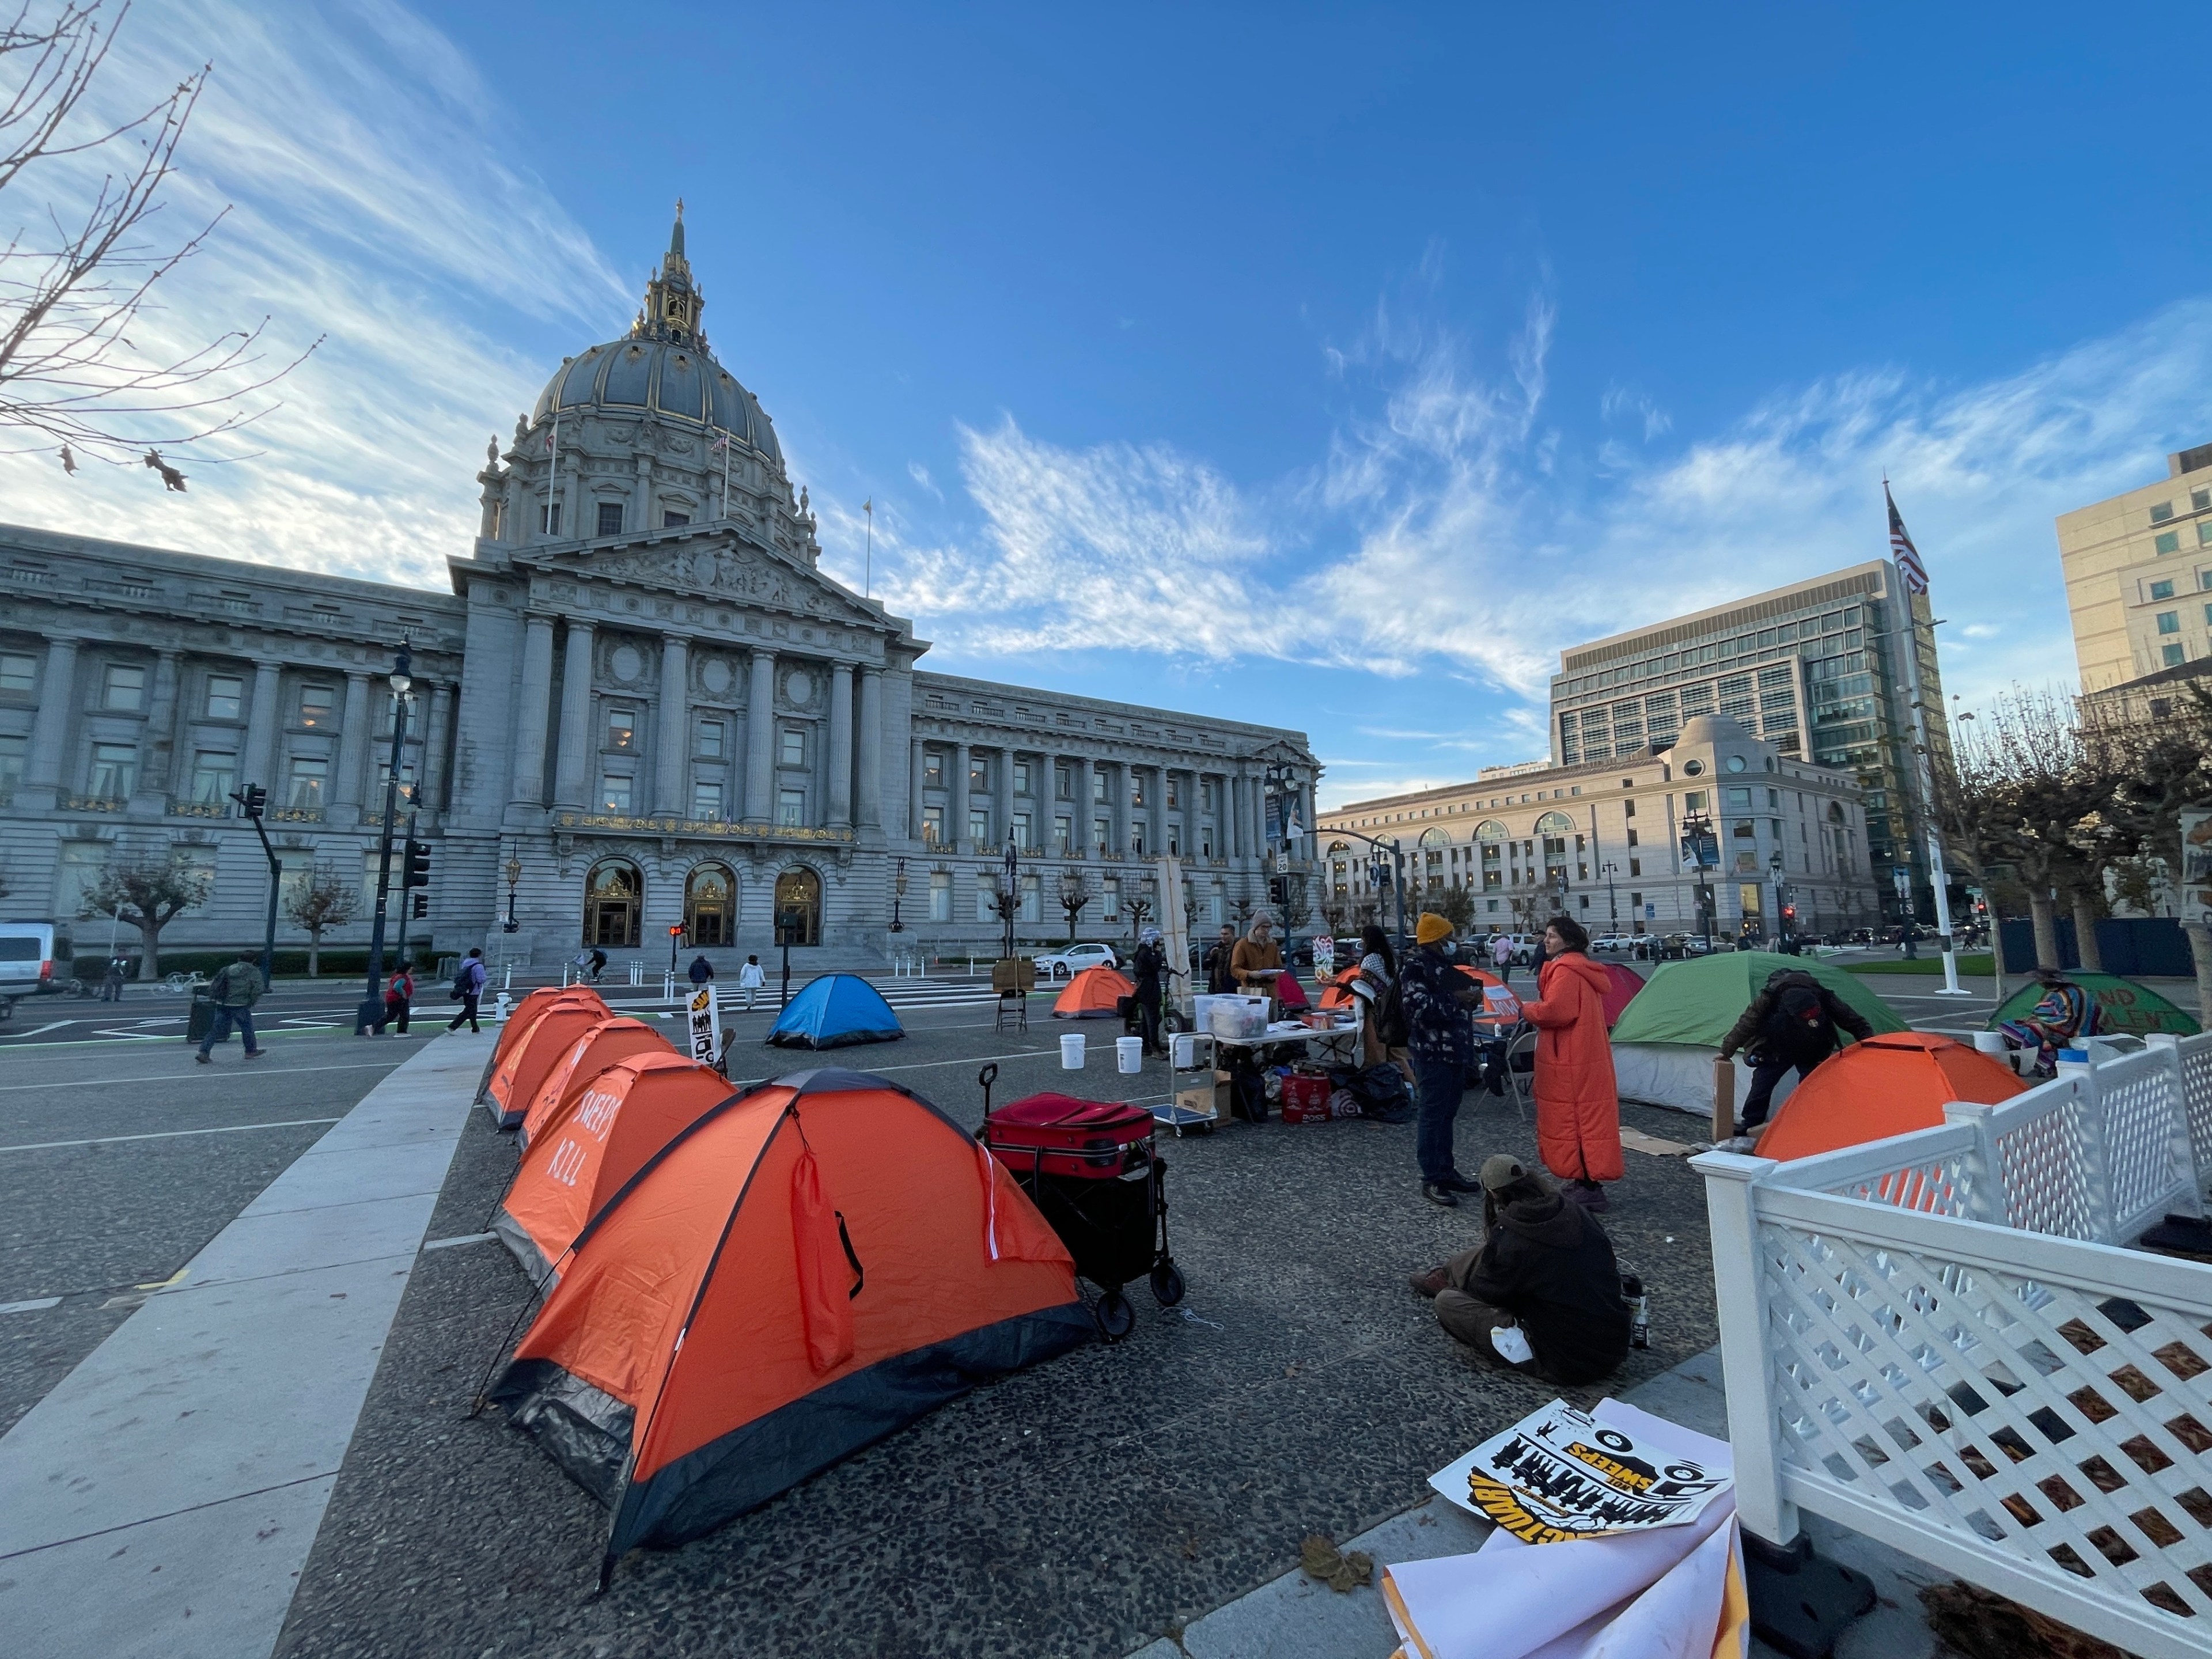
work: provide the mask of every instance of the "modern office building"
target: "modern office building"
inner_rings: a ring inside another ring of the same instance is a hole
[[[2212,654],[2212,443],[2169,454],[2167,477],[2060,515],[2055,521],[2082,693],[2094,694]]]
[[[1551,689],[1552,758],[1561,766],[1643,757],[1670,747],[1690,720],[1710,714],[1732,719],[1773,745],[1776,754],[1852,778],[1864,810],[1867,851],[1884,893],[1883,920],[1898,921],[1905,892],[1921,921],[1933,921],[1925,804],[1913,723],[1917,702],[1926,717],[1928,742],[1939,759],[1948,756],[1948,734],[1928,596],[1911,592],[1891,560],[1858,565],[1565,649]]]
[[[1466,890],[1476,929],[1530,932],[1562,910],[1596,933],[1698,933],[1709,903],[1714,933],[1729,937],[1777,935],[1786,904],[1791,933],[1819,935],[1875,925],[1881,917],[1865,810],[1850,772],[1808,763],[1727,716],[1693,715],[1662,750],[1643,743],[1626,757],[1559,765],[1489,769],[1473,783],[1350,804],[1322,815],[1319,836],[1323,909],[1334,926],[1357,924],[1377,914],[1385,894],[1375,879],[1373,842],[1393,842],[1405,860],[1408,918],[1429,895]],[[1699,821],[1717,836],[1718,863],[1703,876],[1682,855],[1684,826]]]
[[[1019,847],[1018,934],[1064,938],[1063,884],[1086,890],[1081,932],[1125,938],[1159,852],[1182,854],[1201,926],[1264,898],[1283,821],[1310,824],[1317,767],[1301,732],[923,671],[914,625],[823,574],[806,492],[794,489],[768,415],[708,349],[680,222],[629,333],[568,358],[479,471],[479,536],[449,557],[450,592],[427,592],[0,525],[0,869],[12,914],[75,919],[105,870],[150,859],[190,866],[211,891],[162,933],[163,947],[257,941],[269,882],[260,844],[230,799],[242,784],[262,784],[286,885],[322,869],[374,889],[398,700],[386,682],[403,638],[413,651],[399,807],[434,849],[425,933],[443,952],[484,944],[548,963],[589,945],[665,957],[676,927],[687,947],[766,952],[785,923],[800,944],[872,955],[896,940],[943,952],[992,946],[1005,845]],[[325,942],[359,944],[369,927],[365,902]]]

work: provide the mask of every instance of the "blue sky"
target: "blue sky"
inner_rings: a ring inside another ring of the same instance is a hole
[[[563,355],[621,331],[680,193],[717,356],[763,399],[821,514],[827,567],[858,584],[863,498],[877,502],[876,586],[937,642],[930,666],[1301,725],[1328,765],[1325,803],[1456,776],[1540,752],[1545,680],[1560,646],[1882,553],[1885,467],[1935,578],[1948,682],[1969,696],[2071,672],[2051,520],[2057,512],[2162,475],[2166,451],[2212,438],[2207,216],[2191,211],[2203,100],[2166,71],[2191,21],[2181,9],[1622,8],[994,8],[262,5],[154,0],[136,14],[109,94],[119,107],[204,58],[216,64],[175,210],[236,210],[160,321],[179,337],[269,313],[280,342],[330,337],[258,432],[258,458],[200,470],[190,496],[161,496],[144,475],[0,459],[7,518],[432,585],[471,532],[474,471]]]

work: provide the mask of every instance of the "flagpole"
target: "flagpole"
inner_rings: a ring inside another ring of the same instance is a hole
[[[556,414],[549,441],[551,459],[550,463],[544,530],[549,536],[558,536],[558,525],[556,496],[558,462],[559,410],[556,398]]]
[[[724,457],[724,465],[722,483],[722,520],[728,520],[730,459],[731,443],[728,433],[725,432],[721,442]]]
[[[864,597],[872,597],[872,502],[871,495],[864,503],[867,530],[866,561],[864,566]]]

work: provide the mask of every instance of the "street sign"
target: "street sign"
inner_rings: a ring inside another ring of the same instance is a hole
[[[2185,810],[2179,815],[2182,860],[2179,919],[2185,926],[2212,926],[2212,810]]]
[[[1288,874],[1291,866],[1291,858],[1287,852],[1278,852],[1275,860],[1275,870],[1278,874]]]
[[[720,1053],[721,1036],[718,1003],[712,982],[700,984],[690,997],[688,1007],[689,1052],[692,1059],[711,1066],[714,1064]]]

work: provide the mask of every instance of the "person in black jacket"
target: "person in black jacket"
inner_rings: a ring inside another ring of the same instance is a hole
[[[1224,924],[1220,930],[1218,942],[1206,951],[1201,964],[1206,976],[1209,994],[1232,994],[1242,989],[1232,971],[1231,960],[1237,940],[1233,928]]]
[[[1487,1158],[1480,1173],[1486,1201],[1484,1243],[1410,1280],[1414,1290],[1434,1299],[1437,1322],[1450,1335],[1486,1358],[1562,1386],[1576,1386],[1609,1376],[1627,1356],[1632,1320],[1613,1248],[1599,1223],[1583,1206],[1568,1202],[1543,1178],[1507,1155]]]
[[[1164,978],[1167,964],[1158,930],[1146,929],[1133,955],[1132,964],[1135,1002],[1145,1053],[1164,1054],[1168,1052],[1161,1039]]]
[[[1869,1023],[1834,992],[1802,969],[1782,969],[1772,975],[1724,1037],[1718,1054],[1725,1060],[1744,1049],[1753,1067],[1753,1080],[1742,1108],[1745,1133],[1765,1122],[1772,1092],[1785,1074],[1795,1068],[1801,1083],[1811,1070],[1841,1046],[1840,1030],[1862,1041],[1874,1035]]]

